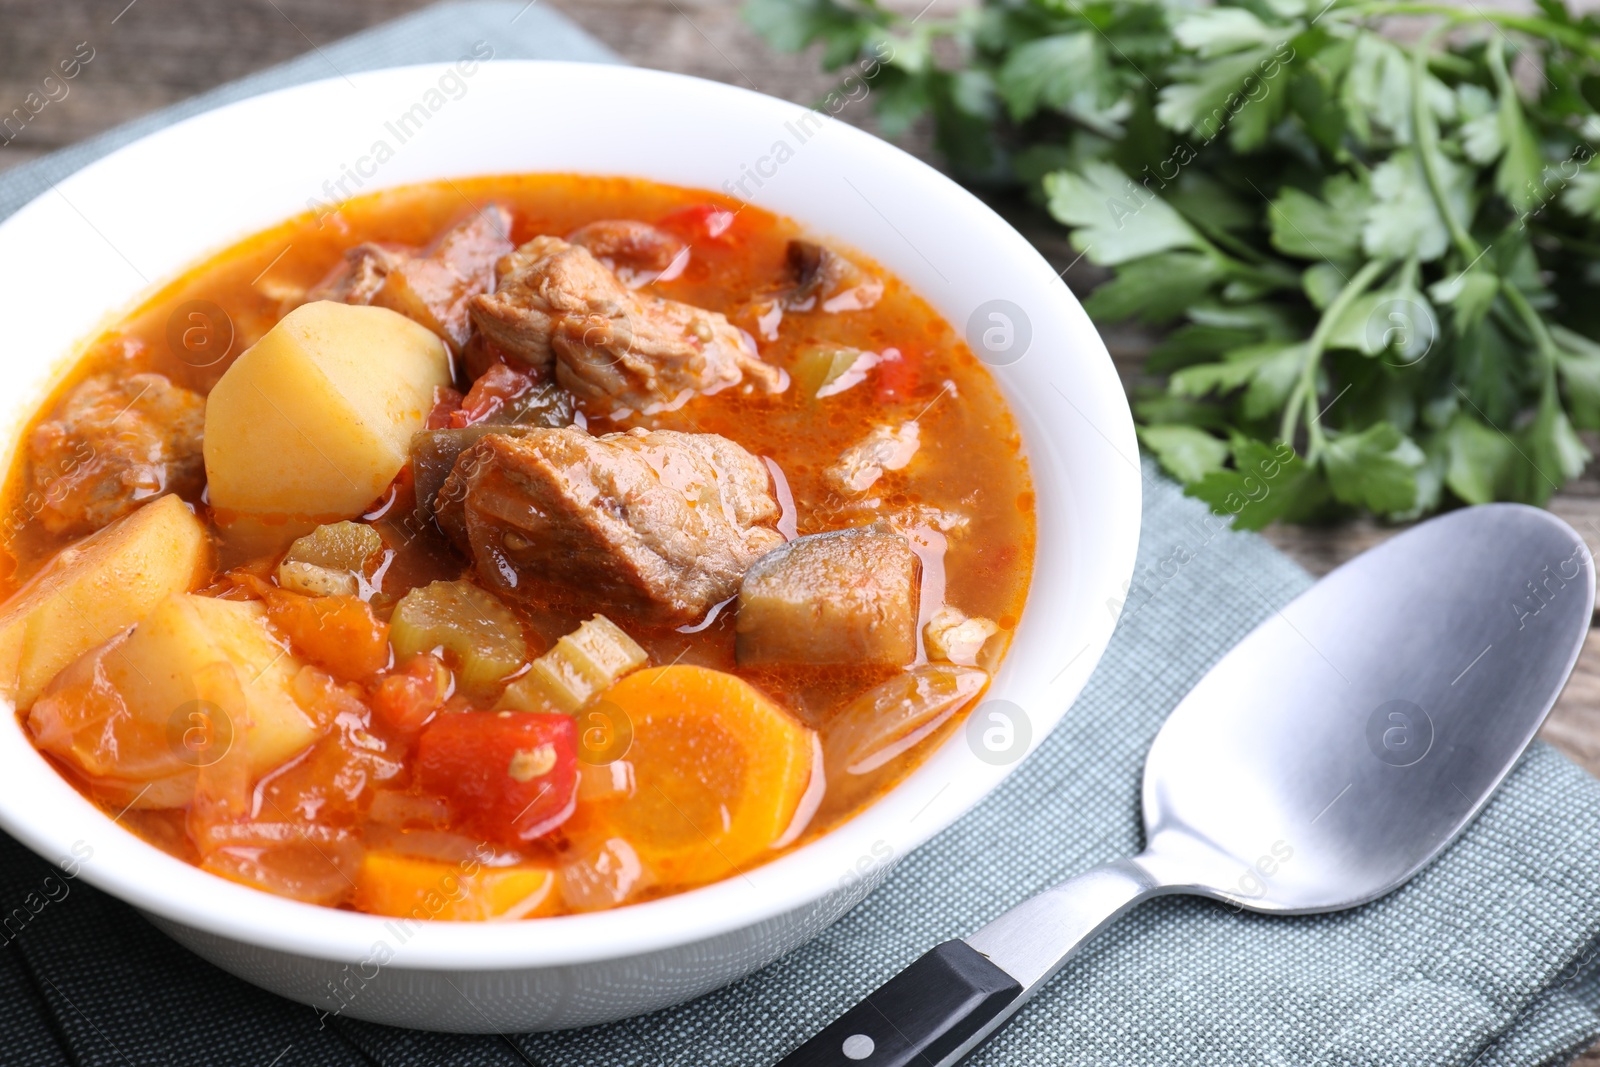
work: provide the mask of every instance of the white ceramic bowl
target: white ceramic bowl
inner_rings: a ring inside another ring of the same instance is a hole
[[[1007,300],[1023,315],[1032,337],[1022,358],[994,369],[1022,429],[1038,497],[1038,550],[1030,596],[1010,654],[989,695],[1025,709],[1035,747],[1068,709],[1102,653],[1134,562],[1141,513],[1137,447],[1127,404],[1103,342],[1067,288],[1029,243],[969,193],[895,147],[809,109],[724,85],[646,70],[564,63],[508,62],[477,65],[469,74],[441,65],[391,69],[292,88],[228,106],[170,127],[89,166],[0,225],[0,421],[10,439],[82,343],[150,289],[216,249],[337,195],[414,182],[481,174],[552,171],[640,176],[698,188],[743,190],[746,199],[868,252],[962,329],[986,301]],[[404,922],[297,903],[212,877],[145,844],[85,801],[45,763],[11,715],[0,726],[0,825],[47,859],[76,865],[84,880],[133,904],[169,935],[224,969],[289,998],[363,1019],[418,1028],[480,1032],[555,1029],[615,1020],[680,1002],[733,981],[803,943],[858,902],[888,865],[966,812],[1015,767],[980,761],[959,731],[902,784],[842,828],[743,877],[613,912],[504,924]],[[396,121],[414,115],[403,144]]]

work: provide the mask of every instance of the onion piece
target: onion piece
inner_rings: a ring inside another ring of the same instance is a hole
[[[398,828],[419,828],[436,829],[449,824],[452,814],[450,804],[441,797],[405,793],[392,790],[375,790],[367,815],[372,822]]]
[[[870,773],[914,748],[981,692],[988,680],[988,673],[982,669],[946,664],[927,664],[902,673],[857,697],[842,709],[827,727],[824,748],[826,764],[856,776]]]
[[[638,855],[624,838],[614,837],[584,849],[560,868],[558,880],[564,901],[574,911],[583,912],[607,909],[621,904],[650,884],[648,873]]]
[[[213,825],[201,845],[201,867],[213,873],[292,899],[328,905],[340,903],[352,889],[363,851],[359,838],[352,831],[311,824],[279,822],[250,822]]]
[[[411,829],[401,830],[369,822],[366,833],[366,843],[369,848],[422,859],[452,864],[475,862],[487,867],[499,868],[513,866],[523,862],[525,858],[520,852],[493,846],[477,838],[444,830]]]

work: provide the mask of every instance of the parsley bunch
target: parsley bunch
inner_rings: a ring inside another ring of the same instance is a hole
[[[958,174],[974,184],[1026,183],[1070,233],[1074,248],[1112,273],[1085,301],[1097,322],[1137,320],[1166,329],[1146,366],[1159,383],[1134,392],[1142,443],[1195,494],[1252,528],[1365,510],[1390,519],[1414,518],[1455,502],[1543,501],[1584,468],[1591,455],[1576,431],[1600,429],[1600,53],[1600,22],[1547,0],[1532,14],[1377,0],[1083,0],[990,0],[946,18],[895,15],[872,0],[750,0],[746,17],[776,47],[795,50],[821,40],[828,68],[887,54],[869,94],[890,137],[931,114],[938,147]]]

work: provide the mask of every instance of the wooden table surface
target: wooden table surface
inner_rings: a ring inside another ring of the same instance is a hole
[[[415,0],[133,0],[0,0],[0,115],[17,106],[59,60],[71,56],[81,41],[95,50],[65,98],[49,103],[11,143],[0,146],[0,171],[117,124],[426,5]],[[542,0],[547,7],[557,8],[632,63],[729,82],[803,103],[814,103],[832,82],[818,70],[816,53],[798,56],[773,53],[741,22],[736,0]],[[1600,631],[1592,630],[1577,669],[1542,736],[1594,773],[1600,776]],[[1364,521],[1327,529],[1277,528],[1266,531],[1270,540],[1317,575],[1392,535],[1395,529]],[[1549,505],[1600,551],[1600,472],[1593,468]],[[1075,259],[1060,229],[1026,207],[998,204],[1059,268]],[[1136,332],[1109,331],[1106,340],[1126,381],[1136,377],[1147,340]],[[902,147],[932,159],[925,129],[901,140]],[[1095,279],[1087,270],[1073,269],[1066,278],[1081,297]],[[873,129],[867,106],[851,105],[839,117]],[[926,0],[893,0],[891,6],[920,9]],[[1600,1067],[1599,1045],[1579,1062]],[[934,0],[945,10],[972,0]]]

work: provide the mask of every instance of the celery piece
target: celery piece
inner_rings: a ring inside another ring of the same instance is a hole
[[[321,526],[293,542],[276,572],[279,585],[288,590],[313,596],[357,595],[371,559],[383,550],[382,538],[373,527],[351,520]]]
[[[643,665],[648,657],[644,650],[604,615],[597,614],[574,631],[560,638],[555,646],[534,661],[528,673],[509,685],[501,699],[499,707],[527,711],[559,710],[574,715],[597,694],[625,674]]]
[[[525,640],[519,620],[495,595],[468,581],[437,581],[410,591],[397,603],[390,621],[390,640],[398,663],[416,654],[442,648],[449,654],[460,686],[469,694],[481,694],[519,669],[527,661]]]

